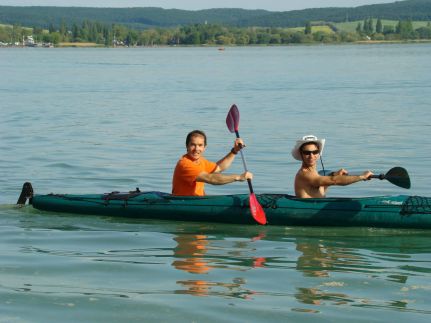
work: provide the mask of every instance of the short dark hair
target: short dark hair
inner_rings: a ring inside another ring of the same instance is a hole
[[[188,134],[186,138],[186,145],[187,147],[190,142],[192,137],[197,136],[202,136],[204,139],[204,145],[207,146],[207,139],[206,135],[203,131],[199,130],[194,130],[189,133]]]

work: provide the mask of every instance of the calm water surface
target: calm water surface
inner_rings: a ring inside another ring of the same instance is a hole
[[[312,133],[328,140],[323,157],[326,168],[385,172],[395,165],[405,167],[410,173],[413,188],[408,191],[378,180],[330,190],[330,196],[357,196],[406,194],[431,196],[429,189],[431,152],[431,44],[417,45],[314,46],[268,48],[228,48],[222,52],[212,48],[111,49],[0,49],[0,322],[103,321],[247,322],[251,321],[342,322],[348,320],[358,322],[429,321],[431,296],[431,232],[424,230],[397,230],[361,228],[247,227],[233,225],[117,219],[108,217],[61,215],[13,207],[24,181],[31,181],[37,193],[99,193],[135,189],[169,191],[173,167],[184,150],[185,134],[192,129],[204,129],[210,138],[206,157],[215,161],[228,152],[235,138],[226,129],[225,118],[231,103],[237,103],[241,113],[240,133],[247,145],[245,152],[250,169],[255,173],[254,186],[257,192],[293,192],[292,181],[299,164],[289,155],[296,138]],[[244,193],[248,188],[243,182],[227,186],[206,188],[209,194]],[[240,173],[243,164],[238,159],[231,169]]]

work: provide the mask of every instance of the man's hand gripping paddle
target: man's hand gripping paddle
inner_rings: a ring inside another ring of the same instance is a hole
[[[262,207],[259,203],[253,190],[252,184],[250,179],[246,179],[250,190],[249,200],[250,210],[253,217],[258,223],[263,225],[267,223],[266,216],[264,211]],[[235,133],[237,138],[240,138],[238,130],[239,126],[239,110],[235,104],[231,106],[231,107],[226,118],[226,123],[228,128],[231,133]],[[242,150],[240,150],[241,156],[245,171],[248,171],[244,155]]]

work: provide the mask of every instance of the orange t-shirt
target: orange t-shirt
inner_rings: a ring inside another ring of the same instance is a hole
[[[202,172],[212,173],[217,169],[217,164],[213,162],[209,161],[202,157],[197,161],[192,160],[186,153],[179,161],[176,166],[173,177],[172,186],[173,184],[172,193],[173,195],[186,196],[205,196],[204,187],[204,182],[196,182],[197,176]]]

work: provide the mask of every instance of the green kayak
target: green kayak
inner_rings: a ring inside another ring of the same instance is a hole
[[[28,198],[34,208],[39,210],[66,213],[171,220],[186,221],[199,221],[244,224],[256,224],[250,213],[248,194],[207,196],[203,197],[180,197],[161,192],[140,192],[139,190],[125,193],[116,192],[101,194],[84,194],[80,195],[60,194],[34,195],[30,183],[25,183],[18,204],[25,204]],[[257,199],[264,209],[269,225],[332,226],[356,226],[431,229],[431,198],[425,197],[401,195],[397,196],[382,196],[358,198],[335,198],[303,199],[283,194],[257,194]]]

